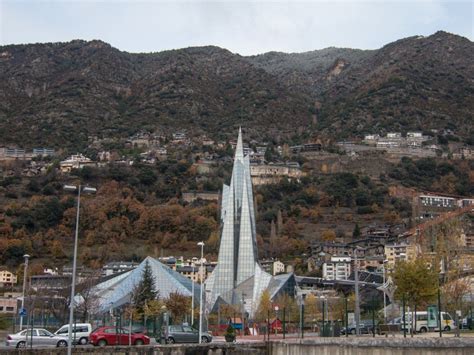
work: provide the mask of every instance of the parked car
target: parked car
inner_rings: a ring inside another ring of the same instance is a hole
[[[360,334],[368,334],[373,332],[373,325],[371,320],[361,320],[359,323],[359,328]],[[349,324],[348,327],[343,327],[341,330],[341,334],[346,334],[347,331],[349,335],[350,334],[356,334],[356,325],[354,322],[353,324]],[[377,327],[377,323],[376,322],[375,327]]]
[[[129,334],[129,332],[122,328],[118,328],[111,326],[106,326],[95,329],[89,336],[89,343],[95,346],[118,345],[128,345],[130,340],[132,345],[148,345],[150,342],[150,338],[142,333],[133,333]]]
[[[473,318],[469,317],[471,316],[465,316],[467,317],[463,318],[460,325],[461,329],[471,329],[472,331],[474,325]]]
[[[67,339],[61,336],[56,335],[44,329],[39,329],[36,328],[32,329],[26,329],[19,332],[15,334],[9,334],[6,338],[6,346],[20,348],[33,346],[32,347],[52,346],[61,347],[66,347],[68,344]]]
[[[73,343],[84,345],[88,343],[90,333],[92,332],[92,325],[89,323],[77,323],[72,326],[73,331],[72,335]],[[68,337],[69,327],[69,323],[59,328],[54,334],[59,336]]]
[[[195,329],[190,326],[184,325],[171,325],[167,327],[166,326],[162,327],[162,336],[166,343],[199,343],[199,331]],[[202,332],[201,339],[201,343],[207,343],[212,341],[212,335],[207,332]]]
[[[425,333],[430,330],[439,331],[438,320],[438,314],[431,315],[426,311],[417,311],[414,318],[413,323],[414,328],[415,332]],[[456,329],[456,325],[453,319],[449,313],[442,311],[441,314],[441,318],[442,330],[447,331],[451,330]],[[403,324],[403,319],[401,318],[399,319],[402,331],[405,327],[410,332],[412,325],[411,316],[412,318],[412,312],[405,314],[405,326]],[[435,322],[436,326],[431,328],[427,325],[429,324],[428,319],[430,316],[433,317],[430,322]]]

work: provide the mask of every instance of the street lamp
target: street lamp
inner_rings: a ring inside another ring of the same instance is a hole
[[[164,340],[163,340],[166,345],[167,342],[169,333],[168,330],[168,326],[169,320],[168,316],[167,309],[166,305],[162,305],[161,308],[161,313],[162,311],[164,330],[165,328],[164,334],[161,335],[164,337]]]
[[[73,256],[72,283],[71,281],[70,307],[69,319],[68,338],[68,349],[67,354],[71,355],[72,351],[72,329],[74,317],[74,300],[75,292],[76,274],[77,256],[78,240],[79,226],[80,204],[81,191],[85,193],[95,193],[97,189],[90,187],[83,187],[79,184],[78,186],[72,185],[64,185],[64,190],[72,192],[77,192],[76,222],[75,229],[74,247]]]
[[[302,294],[296,297],[298,306],[299,306],[300,312],[300,332],[301,338],[304,338],[304,314],[305,298],[306,294]]]
[[[241,313],[242,331],[242,336],[245,336],[245,302],[244,297],[245,297],[248,295],[242,292],[242,308]]]
[[[383,291],[383,295],[384,313],[384,324],[387,324],[387,313],[386,306],[387,308],[386,299],[386,294],[384,289]],[[383,268],[383,285],[385,288],[386,277],[385,272],[386,274],[386,270],[385,265],[388,261],[386,258],[383,262],[382,266]]]
[[[202,322],[203,302],[203,286],[204,288],[203,281],[203,251],[205,243],[202,241],[197,243],[197,245],[201,247],[201,252],[200,273],[200,298],[199,325],[199,345],[202,341]]]
[[[356,335],[360,335],[359,322],[360,324],[360,307],[359,288],[358,265],[357,252],[358,248],[357,247],[353,249],[354,255],[354,270],[355,292],[355,310],[354,314],[356,330]]]
[[[193,260],[192,262],[192,290],[191,315],[191,327],[193,326],[194,318],[194,293],[195,273],[195,265]]]
[[[23,256],[25,261],[24,270],[23,280],[22,297],[21,303],[20,318],[20,331],[22,330],[24,313],[24,302],[25,298],[26,282],[27,277],[28,261],[30,257],[30,255],[26,254]]]

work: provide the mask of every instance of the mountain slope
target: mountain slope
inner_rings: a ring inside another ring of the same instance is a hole
[[[224,137],[240,125],[246,126],[250,135],[273,137],[277,134],[289,136],[299,132],[337,139],[360,136],[372,132],[442,129],[448,128],[463,138],[473,135],[474,89],[474,45],[468,39],[441,31],[429,37],[411,37],[391,43],[378,50],[369,51],[332,48],[304,53],[289,54],[272,52],[257,56],[243,57],[217,47],[198,47],[146,54],[133,54],[120,51],[101,41],[0,46],[0,144],[16,144],[27,148],[40,145],[67,148],[72,150],[85,148],[89,136],[110,137],[126,137],[141,129],[169,131],[185,128],[197,134],[205,132],[215,137]]]
[[[307,126],[310,122],[310,101],[303,95],[293,93],[273,76],[255,67],[237,55],[216,47],[191,48],[150,54],[131,54],[119,51],[100,41],[75,41],[68,43],[0,47],[0,95],[2,103],[0,107],[0,141],[4,143],[16,143],[24,146],[37,145],[58,146],[74,148],[84,147],[89,135],[108,136],[126,136],[140,129],[203,129],[212,133],[223,133],[227,130],[235,131],[234,127],[241,124],[265,131],[270,126],[280,130],[293,130],[296,125]]]
[[[449,128],[462,136],[473,134],[474,90],[474,44],[466,38],[440,31],[428,37],[415,36],[391,43],[378,50],[368,51],[329,48],[324,50],[297,54],[268,53],[263,55],[249,58],[251,62],[270,73],[277,75],[282,81],[297,87],[304,87],[316,102],[316,106],[321,108],[318,113],[319,129],[325,134],[338,138],[358,136],[371,132],[383,132],[389,130],[421,130]]]

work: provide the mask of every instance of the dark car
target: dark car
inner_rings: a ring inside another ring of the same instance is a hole
[[[162,336],[166,343],[199,343],[199,331],[195,329],[190,326],[184,325],[170,325],[170,326],[162,328]],[[212,335],[207,332],[202,332],[201,339],[201,343],[207,343],[212,341]]]
[[[129,341],[133,345],[148,345],[150,342],[150,338],[142,333],[133,333],[129,334],[129,332],[122,328],[118,328],[111,326],[107,326],[98,328],[91,333],[89,337],[89,343],[95,346],[118,345],[129,345]]]

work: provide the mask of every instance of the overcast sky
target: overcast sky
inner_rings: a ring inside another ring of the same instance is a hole
[[[472,0],[457,1],[439,0],[401,0],[389,2],[380,0],[361,1],[355,0],[309,1],[276,1],[254,0],[226,1],[176,0],[172,1],[98,0],[0,0],[0,44],[10,44],[67,41],[74,39],[100,39],[122,50],[133,52],[154,52],[169,49],[206,45],[216,45],[244,55],[263,53],[272,50],[288,52],[302,52],[331,46],[370,49],[378,48],[394,40],[415,35],[430,35],[440,29],[467,37],[472,41],[474,32],[474,5]]]

